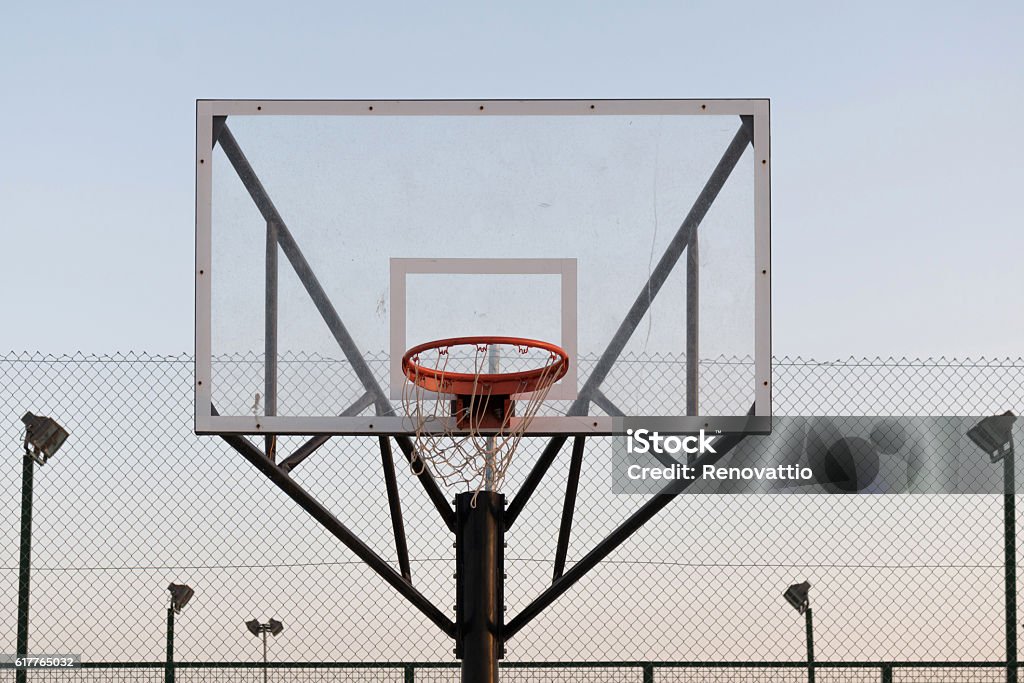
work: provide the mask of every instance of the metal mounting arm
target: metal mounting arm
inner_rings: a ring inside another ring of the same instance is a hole
[[[221,435],[222,439],[251,463],[280,489],[297,503],[413,605],[445,633],[454,639],[456,631],[454,622],[446,616],[405,578],[393,568],[296,482],[264,455],[262,451],[242,436],[232,435]]]
[[[523,609],[505,626],[504,633],[505,638],[511,638],[559,597],[563,594],[636,531],[663,509],[677,496],[683,492],[695,480],[683,480],[669,484],[665,487],[619,526]],[[717,462],[746,437],[746,434],[724,435],[720,441],[716,442],[718,453],[706,456],[696,461],[695,465],[699,467]]]
[[[295,240],[287,226],[231,132],[224,119],[219,117],[214,123],[214,144],[219,144],[231,163],[250,196],[268,224],[273,224],[278,242],[324,321],[364,387],[371,397],[379,415],[394,415],[394,409]],[[427,468],[421,468],[416,475],[450,531],[455,529],[455,513]],[[408,439],[398,439],[399,444],[410,463],[412,458],[412,449]],[[323,443],[315,439],[306,444],[309,448],[303,458]],[[289,467],[295,467],[297,458],[290,458]]]
[[[591,401],[600,401],[601,408],[607,411],[614,408],[600,392],[601,386],[672,271],[740,159],[753,140],[753,117],[741,116],[741,125],[696,199],[628,312],[567,412],[570,416],[587,414]],[[512,501],[505,516],[506,528],[511,528],[535,488],[543,477],[566,440],[564,435],[552,438],[528,475],[522,488]]]

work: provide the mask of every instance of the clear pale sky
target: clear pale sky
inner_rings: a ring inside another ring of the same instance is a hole
[[[1016,311],[1024,283],[1019,188],[1024,187],[1023,142],[1016,125],[1024,105],[1024,8],[1015,2],[787,3],[523,2],[503,5],[484,3],[178,3],[155,6],[105,3],[17,3],[4,8],[0,22],[0,79],[4,104],[0,129],[0,182],[4,243],[0,283],[7,294],[2,349],[56,352],[136,350],[165,353],[190,352],[193,345],[194,114],[196,98],[494,98],[769,97],[772,101],[774,318],[775,352],[826,359],[850,355],[1020,356],[1024,347],[1024,317]]]

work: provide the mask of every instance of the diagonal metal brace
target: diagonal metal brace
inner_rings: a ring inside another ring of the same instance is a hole
[[[634,533],[684,491],[695,481],[690,479],[670,483],[628,518],[515,616],[505,627],[505,638],[512,637],[592,569]],[[714,464],[726,455],[748,435],[744,433],[724,435],[716,444],[717,453],[704,456],[693,463],[698,467]]]
[[[258,209],[268,223],[273,223],[277,228],[278,242],[334,338],[366,390],[373,394],[375,406],[380,414],[393,414],[393,408],[326,293],[288,228],[234,137],[226,122],[221,129],[217,140]]]
[[[648,310],[689,243],[692,235],[698,228],[741,157],[753,140],[753,123],[751,117],[741,117],[741,125],[660,259],[652,271],[646,283],[596,364],[569,410],[567,415],[583,415],[595,392],[600,387]]]
[[[556,555],[552,581],[555,581],[563,575],[569,543],[581,469],[586,437],[579,435],[574,437],[570,466],[563,503],[563,509],[556,549]]]
[[[506,530],[511,529],[516,520],[563,446],[568,441],[568,436],[556,436],[551,438],[532,468],[524,482],[512,500],[504,514]]]
[[[331,439],[332,435],[318,435],[309,439],[300,446],[291,454],[280,463],[280,467],[286,472],[290,472]],[[341,416],[351,416],[358,415],[373,402],[371,394],[367,392],[347,409],[341,413]]]
[[[753,140],[753,118],[742,115],[739,128],[639,294],[567,412],[569,416],[587,415],[592,400],[609,413],[614,407],[600,391],[600,387],[675,266],[741,157]],[[563,435],[551,439],[529,473],[522,487],[513,499],[505,516],[506,528],[511,528],[533,491],[544,476],[566,439]]]
[[[412,441],[409,437],[400,435],[392,435],[413,471],[414,475],[419,478],[426,492],[440,514],[447,527],[453,534],[456,530],[456,514],[453,508],[449,503],[427,467],[417,459]]]
[[[330,300],[259,179],[225,122],[221,122],[215,141],[222,148],[263,217],[276,225],[279,244],[347,359],[365,388],[371,395],[378,414],[393,415],[394,409]],[[455,512],[429,471],[424,467],[416,475],[450,531],[455,529]],[[406,439],[398,442],[408,460],[412,461],[413,453],[411,443]]]
[[[395,473],[395,469],[389,437],[381,435],[378,439],[381,456],[381,461],[390,513],[395,544],[401,574],[407,581],[411,582],[411,571],[399,493]]]
[[[455,638],[455,624],[421,593],[404,577],[393,568],[296,482],[272,462],[255,446],[244,437],[237,435],[221,435],[222,439],[251,463],[272,482],[337,538],[368,566],[372,569],[445,633],[451,637]]]

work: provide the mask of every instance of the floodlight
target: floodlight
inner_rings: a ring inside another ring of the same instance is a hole
[[[37,463],[44,464],[62,445],[68,436],[68,432],[55,421],[49,417],[37,416],[28,411],[22,418],[22,422],[26,425],[25,446],[26,454],[30,455]]]
[[[1010,410],[1001,415],[986,417],[967,432],[967,436],[981,449],[989,454],[990,460],[994,463],[1008,456],[1013,456],[1013,445],[1012,430],[1016,417]]]
[[[267,634],[269,633],[276,636],[283,631],[283,624],[279,621],[275,619],[271,619],[265,624],[255,619],[246,622],[246,626],[250,633],[256,636],[262,636],[263,648],[264,675],[263,677],[264,683],[267,683],[267,673],[266,669],[267,661]]]
[[[258,635],[268,633],[275,636],[279,634],[283,631],[283,623],[275,619],[271,619],[265,624],[254,619],[246,622],[247,629],[254,635]]]
[[[194,594],[194,590],[188,585],[171,583],[168,588],[170,595],[170,599],[171,607],[175,613],[180,613],[181,609],[187,604]]]
[[[784,593],[785,598],[800,614],[804,614],[809,608],[809,593],[810,583],[805,581],[803,583],[791,585]]]

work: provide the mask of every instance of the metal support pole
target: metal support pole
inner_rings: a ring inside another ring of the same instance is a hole
[[[268,676],[267,667],[268,660],[267,659],[267,628],[262,628],[263,652],[263,683],[267,683]]]
[[[686,298],[686,415],[697,416],[699,408],[699,265],[698,230],[691,230],[686,248],[687,260],[686,279],[687,283]]]
[[[264,416],[277,416],[278,347],[278,231],[276,222],[268,221],[266,225],[265,292],[265,361]],[[265,453],[273,462],[276,458],[276,435],[266,435],[265,440]]]
[[[415,683],[415,667],[412,665],[405,665],[404,668],[404,683]]]
[[[526,478],[510,504],[505,516],[506,530],[511,527],[546,473],[555,458],[568,439],[566,436],[554,436],[547,444],[528,474]]]
[[[506,639],[512,637],[616,548],[690,486],[696,480],[683,480],[668,484],[615,529],[532,601],[504,626],[503,635]],[[703,455],[694,466],[714,465],[747,436],[746,434],[725,434],[716,443],[717,454]],[[754,414],[753,406],[748,414]],[[516,499],[523,494],[521,490]]]
[[[166,652],[165,679],[165,683],[174,683],[175,674],[174,669],[174,610],[170,606],[167,610],[167,629]]]
[[[563,576],[572,524],[585,444],[585,437],[581,435],[574,436],[570,466],[563,505],[563,509],[556,549],[556,554],[552,582]]]
[[[1017,659],[1017,612],[1016,589],[1016,544],[1015,479],[1015,458],[1011,440],[1010,452],[1003,458],[1004,508],[1004,544],[1005,566],[1005,616],[1007,669],[1006,676],[1007,683],[1014,683],[1018,680],[1016,663]]]
[[[456,498],[457,527],[456,535],[456,656],[462,659],[462,683],[498,683],[498,662],[504,655],[503,628],[504,604],[504,496],[491,490],[458,494]]]
[[[395,473],[392,450],[389,437],[380,435],[379,440],[384,478],[395,542],[396,552],[402,576],[411,583],[411,571],[398,488]]]
[[[19,568],[19,577],[16,654],[20,657],[28,656],[28,636],[29,614],[31,546],[34,461],[27,451],[23,457],[23,470]],[[16,683],[27,683],[27,671],[20,667],[16,672]]]
[[[892,665],[883,665],[881,672],[881,683],[893,683],[893,669]]]
[[[814,651],[813,640],[813,623],[812,608],[808,607],[805,612],[806,628],[807,657],[808,665],[808,683],[815,683]]]
[[[644,663],[642,670],[642,677],[643,683],[654,683],[654,667],[653,663]]]
[[[495,446],[495,437],[492,435],[486,438],[486,446],[487,450],[485,466],[484,487],[487,491],[495,491],[494,480],[496,459],[494,450]],[[495,374],[499,372],[500,359],[496,345],[491,345],[488,349],[488,374]]]

